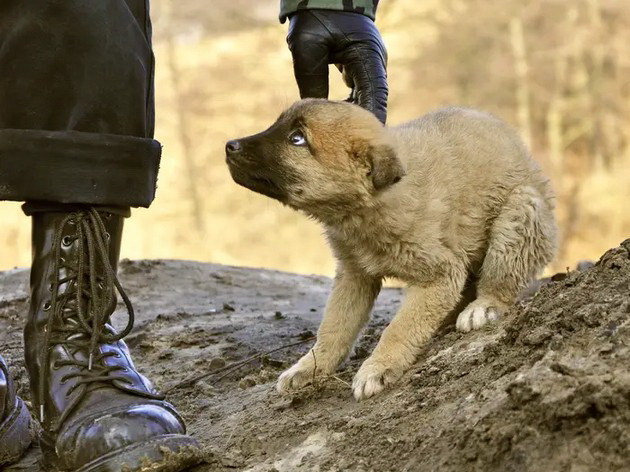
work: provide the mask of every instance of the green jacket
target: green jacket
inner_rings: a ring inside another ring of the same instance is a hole
[[[280,13],[279,18],[281,23],[284,23],[289,15],[303,9],[315,9],[334,10],[354,12],[363,14],[374,20],[379,0],[280,0]]]

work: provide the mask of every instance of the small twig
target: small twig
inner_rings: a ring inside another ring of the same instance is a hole
[[[241,361],[212,372],[208,372],[188,378],[176,384],[165,390],[166,394],[185,386],[192,385],[198,381],[210,376],[220,374],[224,374],[214,380],[217,382],[241,367],[262,357],[272,353],[309,342],[317,338],[313,336],[308,338],[267,351],[255,355]]]
[[[317,362],[315,353],[313,348],[311,348],[311,352],[314,362],[314,366],[312,380],[313,384],[315,381],[316,374],[317,368]]]
[[[336,375],[332,375],[332,378],[351,388],[352,386],[351,384],[343,380],[337,376]]]
[[[339,377],[341,375],[350,373],[356,370],[353,368],[349,368],[344,370],[331,374],[326,375],[316,380],[316,382],[309,384],[297,389],[292,391],[293,394],[300,392],[305,391],[309,389],[316,388],[321,385],[332,379],[336,380],[351,388],[353,386]],[[275,390],[275,386],[270,386],[269,390],[271,391]]]

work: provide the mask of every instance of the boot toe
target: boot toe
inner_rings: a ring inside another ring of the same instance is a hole
[[[19,459],[31,443],[30,416],[25,404],[20,398],[15,398],[15,406],[8,416],[2,421],[0,421],[0,465],[13,463]]]
[[[58,434],[55,443],[55,455],[62,470],[79,470],[83,472],[120,471],[124,465],[128,470],[139,470],[152,463],[150,470],[180,470],[199,461],[200,455],[199,446],[195,439],[186,435],[183,423],[172,406],[166,402],[156,401],[149,401],[144,403],[103,410],[92,416],[84,416],[68,422]]]

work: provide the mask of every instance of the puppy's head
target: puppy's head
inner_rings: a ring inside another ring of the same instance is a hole
[[[316,217],[323,217],[327,214],[355,210],[360,206],[368,204],[375,195],[399,181],[404,176],[404,170],[388,137],[387,131],[375,116],[360,107],[344,102],[335,102],[318,99],[306,99],[298,102],[284,112],[270,128],[258,134],[228,142],[226,146],[226,159],[233,179],[240,185],[278,200],[295,208],[303,210]]]

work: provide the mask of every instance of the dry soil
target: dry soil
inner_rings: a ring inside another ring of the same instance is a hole
[[[506,471],[598,471],[630,471],[630,240],[607,252],[593,268],[561,274],[514,307],[497,325],[468,334],[456,333],[451,327],[434,338],[396,388],[360,404],[353,400],[349,386],[354,372],[369,352],[398,305],[402,295],[398,289],[385,289],[380,297],[371,322],[358,343],[355,354],[342,366],[338,374],[285,398],[276,392],[273,384],[278,374],[309,349],[312,341],[260,356],[269,350],[310,338],[316,331],[331,281],[325,278],[180,261],[122,261],[120,276],[139,312],[136,327],[127,339],[140,369],[164,391],[186,419],[190,430],[206,447],[207,461],[194,472],[227,471]],[[28,302],[26,269],[0,273],[0,344],[24,398],[29,399],[26,374],[23,368],[21,330]],[[8,470],[37,472],[39,452],[34,446],[21,463]],[[177,386],[188,378],[208,373],[207,377],[192,384]],[[253,356],[260,357],[234,371],[229,367]]]

